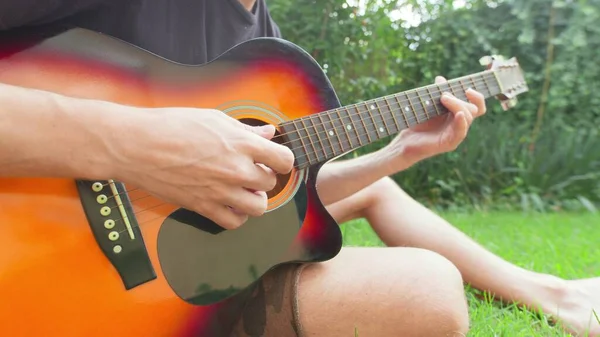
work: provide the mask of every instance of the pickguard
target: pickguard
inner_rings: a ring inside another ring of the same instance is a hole
[[[294,243],[302,225],[307,211],[307,198],[304,182],[293,198],[284,205],[259,217],[251,218],[242,226],[234,230],[225,230],[208,219],[196,213],[183,209],[178,210],[165,220],[159,232],[157,245],[160,264],[165,277],[173,291],[184,300],[195,305],[206,305],[216,303],[236,294],[251,285],[270,269],[280,263],[294,260],[294,256],[300,256],[301,245]]]

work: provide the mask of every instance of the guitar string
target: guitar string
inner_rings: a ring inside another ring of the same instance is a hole
[[[412,108],[411,98],[407,99],[398,100],[397,96],[401,93],[392,95],[397,102],[393,105],[397,105],[399,109],[394,109],[385,98],[384,103],[385,101],[384,107],[386,111],[379,107],[379,105],[376,101],[375,104],[378,108],[378,109],[384,113],[393,113],[399,111],[402,113],[402,118],[398,119],[406,124],[411,124],[416,121],[419,122],[419,116],[413,117],[415,111],[420,114],[420,117],[425,117],[425,119],[430,119],[426,109],[413,109],[408,111],[413,111],[413,116],[407,117],[407,114],[402,111],[401,107],[402,103],[409,102]],[[367,105],[366,102],[378,100],[378,99],[360,102],[343,107],[322,112],[324,113],[331,112],[337,110],[346,110],[347,114],[344,116],[351,120],[351,124],[354,120],[351,117],[360,116],[360,121],[365,128],[367,133],[357,135],[360,144],[360,137],[367,135],[367,139],[370,132],[367,127],[376,125],[374,121],[372,124],[370,120],[366,122],[361,114],[370,111],[366,110],[362,110],[358,105]],[[303,128],[299,128],[293,129],[299,132],[300,131],[305,131],[308,135],[299,137],[287,142],[281,143],[281,145],[286,145],[290,144],[295,141],[303,142],[303,140],[308,139],[311,145],[316,144],[312,140],[310,136],[313,135],[320,139],[320,135],[328,131],[318,131],[315,133],[308,134],[308,126]],[[484,84],[486,86],[485,90],[489,91],[492,89],[498,90],[499,88],[495,85],[489,86],[484,78],[479,78],[473,83],[475,88],[480,84]],[[381,117],[387,130],[387,122],[393,121],[394,126],[399,123],[396,122],[396,117],[392,116],[390,117]],[[461,85],[461,89],[466,90],[463,84],[451,82],[456,80],[451,80],[442,84],[449,84],[449,88],[452,92],[457,87],[452,87],[452,84],[456,84]],[[326,125],[326,121],[322,121],[322,119],[317,123],[313,123],[313,128]],[[329,122],[332,126],[334,122],[342,121],[342,118],[336,118],[329,118]],[[433,107],[436,112],[436,117],[446,113],[438,114],[438,108],[435,102],[433,102]],[[281,138],[287,134],[283,134],[274,137],[270,140]],[[306,117],[313,118],[322,113],[317,113]],[[357,111],[356,113],[348,111],[353,107]],[[311,153],[307,153],[304,155],[296,158],[301,158],[306,157]],[[417,93],[419,101],[423,98]],[[131,192],[137,189],[133,189],[132,190],[128,190],[125,192]],[[291,148],[292,151],[299,148]],[[430,91],[428,96],[432,96]],[[333,128],[337,131],[337,126]],[[422,115],[423,111],[426,115]],[[339,134],[335,134],[339,138]],[[484,91],[481,88],[480,92]],[[432,97],[431,98],[432,100],[436,100]],[[459,95],[452,93],[456,96]],[[372,120],[374,118],[369,118]],[[316,154],[316,151],[313,153]],[[351,145],[350,143],[347,145]],[[491,97],[491,91],[490,94]]]
[[[496,78],[486,80],[483,75],[470,83],[473,87],[467,86],[463,83],[456,82],[453,80],[440,84],[432,85],[382,97],[352,104],[345,106],[298,118],[294,120],[281,122],[281,124],[288,124],[303,120],[316,118],[324,113],[332,113],[346,110],[348,119],[363,112],[369,112],[360,109],[359,105],[364,106],[372,104],[377,105],[377,101],[383,101],[380,103],[388,105],[390,100],[395,105],[397,105],[400,111],[405,116],[404,109],[402,109],[402,105],[410,106],[409,111],[422,111],[426,112],[426,109],[422,108],[423,102],[423,98],[418,91],[427,89],[430,101],[436,101],[438,97],[432,97],[437,94],[441,97],[442,92],[447,90],[440,90],[440,86],[448,84],[448,88],[454,96],[465,93],[454,93],[454,89],[461,89],[465,92],[470,88],[476,87],[479,85],[484,85],[487,92],[491,89],[498,89],[499,85],[494,83],[490,86],[488,81],[496,82]],[[419,104],[415,103],[418,107],[414,109],[412,101],[417,98],[420,102]],[[428,89],[430,86],[437,86],[439,90],[433,92]],[[284,134],[280,134],[272,138],[272,140],[283,138]],[[417,96],[412,99],[407,95],[416,93]],[[351,113],[348,111],[352,108],[358,111],[357,113]],[[408,98],[397,99],[401,95],[405,96]],[[343,118],[337,118],[332,121],[341,121]],[[306,131],[309,128],[294,129]],[[480,92],[485,89],[479,89]],[[285,145],[290,142],[281,144]],[[492,75],[490,73],[485,75]]]
[[[361,137],[366,135],[368,137],[371,131],[368,127],[376,125],[372,118],[368,119],[365,124],[365,120],[361,114],[370,111],[361,109],[359,105],[367,105],[367,103],[363,102],[350,105],[344,108],[348,113],[345,117],[349,118],[351,123],[356,122],[351,118],[358,115],[361,123],[365,128],[366,133],[356,135],[359,142]],[[419,107],[418,109],[413,109],[413,116],[406,117],[408,115],[402,112],[403,115],[400,121],[404,122],[405,126],[404,128],[412,126],[407,124],[411,124],[416,121],[417,123],[421,122],[419,116],[428,119],[430,118],[426,108]],[[315,145],[310,136],[316,136],[319,141],[321,135],[328,132],[326,131],[318,131],[315,133],[308,134],[308,127],[302,128],[294,129],[300,131],[305,131],[308,135],[296,138],[288,142],[281,143],[284,145],[288,145],[294,141],[298,141],[302,142],[304,139],[308,139],[311,145]],[[393,113],[401,110],[401,104],[395,103],[399,108],[394,108],[386,101],[382,109],[376,101],[375,104],[382,113]],[[384,124],[388,133],[392,134],[397,131],[400,131],[401,129],[394,131],[388,131],[387,122],[392,121],[395,128],[397,125],[396,117],[382,116],[381,120]],[[313,124],[313,128],[316,128],[320,126],[325,126],[327,121],[323,119],[319,118],[319,122]],[[436,112],[436,117],[448,112],[440,114],[435,101],[433,104],[433,108]],[[334,125],[332,124],[343,119],[341,118],[329,118],[329,124]],[[349,109],[353,106],[357,113],[350,113]],[[490,87],[486,85],[486,91],[490,91]],[[403,103],[410,100],[403,100],[399,103]],[[418,114],[418,117],[414,115],[415,110]],[[291,148],[291,150],[296,150],[299,148]],[[316,154],[316,152],[307,153],[308,156],[310,153]],[[314,115],[309,116],[313,118],[316,116]],[[133,190],[128,190],[127,192],[135,191]],[[333,129],[337,130],[336,125]],[[499,89],[494,86],[493,89]],[[277,136],[271,139],[279,138]],[[441,109],[445,109],[442,105]],[[339,138],[339,134],[335,134]],[[475,88],[479,83],[476,83]],[[483,89],[478,91],[483,92]],[[421,99],[420,94],[418,99]],[[452,90],[455,88],[449,88]],[[352,145],[349,142],[348,145]],[[421,106],[423,105],[421,101]]]
[[[365,120],[361,114],[369,111],[360,109],[359,105],[364,104],[364,105],[368,104],[364,102],[355,103],[344,108],[349,113],[345,116],[350,119],[352,124],[354,122],[351,117],[358,116],[360,117],[360,121],[366,132],[366,133],[357,134],[358,141],[361,142],[360,138],[366,135],[369,140],[370,140],[369,134],[372,132],[367,128],[376,125],[375,121],[371,118],[365,122]],[[406,124],[411,124],[416,121],[417,123],[421,122],[419,117],[425,117],[425,119],[430,119],[430,117],[427,113],[426,109],[412,109],[413,113],[412,116],[408,116],[403,111],[403,117],[398,120]],[[299,141],[303,143],[303,139],[308,139],[311,145],[315,144],[310,137],[311,135],[316,136],[320,141],[320,135],[327,134],[327,130],[323,131],[318,131],[309,135],[296,138],[288,142],[281,143],[281,145],[288,145],[295,141]],[[401,109],[395,109],[386,101],[384,107],[380,108],[378,103],[374,103],[382,113],[392,113],[403,110],[401,108],[401,104],[395,104]],[[395,128],[398,124],[395,116],[387,117],[382,116],[381,122],[383,122],[387,132],[393,135],[394,131],[388,131],[387,122],[391,122]],[[313,128],[317,128],[319,126],[325,126],[327,121],[320,120],[318,123],[313,123]],[[435,102],[431,105],[436,112],[436,117],[448,113],[446,112],[440,114]],[[342,141],[338,132],[336,135],[342,144],[352,146],[351,142]],[[341,121],[343,118],[337,118],[331,119],[330,117],[329,122],[332,126],[334,122]],[[307,157],[311,154],[318,154],[314,151],[295,158],[302,158]],[[308,134],[308,127],[296,129],[294,130],[304,131]],[[496,86],[488,87],[486,83],[486,91],[493,89],[498,89]],[[349,112],[350,107],[355,107],[353,108],[359,112],[353,113]],[[474,84],[483,84],[486,80],[479,80]],[[130,190],[126,190],[125,192],[132,192],[140,188],[135,188]],[[343,130],[343,125],[342,125],[332,127],[337,131],[339,126],[341,126]],[[420,115],[415,117],[415,110]],[[410,100],[404,100],[399,103],[404,103]],[[299,148],[291,148],[292,151]],[[313,117],[316,115],[312,115],[308,117]],[[306,148],[306,146],[302,146],[302,148]],[[335,149],[332,145],[331,149]],[[420,94],[418,99],[421,99]],[[413,125],[408,125],[405,128]],[[271,139],[277,138],[276,136]],[[452,91],[455,88],[451,88]],[[401,131],[400,129],[395,131]]]
[[[422,100],[418,103],[409,103],[411,107],[406,106],[402,109],[403,102],[396,103],[392,101],[372,102],[366,102],[350,105],[338,110],[330,110],[325,113],[319,113],[303,118],[298,118],[293,121],[294,128],[288,131],[297,133],[298,137],[280,144],[287,145],[295,141],[303,141],[312,137],[316,137],[318,142],[322,140],[321,136],[327,134],[328,130],[318,127],[327,127],[328,124],[332,126],[329,130],[338,131],[339,127],[344,128],[344,119],[348,119],[348,126],[360,121],[365,128],[377,125],[376,117],[369,113],[373,110],[377,110],[381,113],[377,115],[384,124],[383,126],[388,130],[388,123],[391,122],[392,126],[396,127],[400,124],[406,124],[407,120],[411,120],[410,124],[415,121],[419,123],[447,113],[447,111],[440,113],[440,109],[446,110],[444,106],[438,107],[439,103],[434,100],[431,104],[429,100],[418,99]],[[290,135],[285,133],[272,138],[273,141]],[[296,127],[296,123],[301,123],[303,127],[300,128]],[[413,125],[406,125],[398,129],[398,131],[405,128]],[[337,117],[331,117],[332,113],[337,113]],[[345,110],[345,114],[340,114],[340,110]],[[398,112],[402,113],[402,116],[395,116]],[[359,116],[359,121],[354,120],[354,117]],[[432,109],[433,116],[427,112]],[[455,94],[456,97],[461,98],[459,94]],[[430,109],[421,107],[427,105]],[[304,130],[305,136],[300,132]],[[376,108],[368,108],[373,105]],[[407,113],[412,111],[412,115]],[[362,115],[366,113],[366,118]],[[363,136],[366,134],[362,134],[358,136]],[[298,148],[292,148],[293,151]],[[406,108],[410,109],[405,112]],[[305,123],[306,120],[310,121]]]
[[[413,109],[413,117],[404,115],[402,119],[393,116],[394,111],[385,107],[379,107],[379,104],[375,104],[378,110],[384,113],[392,113],[391,116],[380,115],[382,124],[377,125],[378,122],[372,117],[363,118],[362,113],[368,113],[368,110],[356,109],[360,111],[353,116],[359,115],[360,121],[353,120],[348,116],[349,122],[348,126],[352,126],[353,133],[345,131],[331,134],[334,130],[344,129],[344,125],[333,125],[337,121],[341,121],[343,118],[333,119],[329,118],[327,119],[318,117],[318,121],[312,121],[312,127],[315,131],[320,127],[325,127],[320,130],[322,131],[308,132],[310,126],[302,129],[307,135],[302,137],[300,132],[297,134],[301,136],[282,144],[286,145],[298,140],[302,145],[290,148],[293,151],[303,148],[305,153],[295,157],[296,160],[315,155],[318,163],[321,159],[319,155],[324,149],[328,143],[332,144],[331,149],[335,148],[331,139],[334,135],[339,141],[334,144],[351,145],[347,150],[352,150],[353,146],[351,140],[357,141],[359,146],[367,145],[362,144],[362,137],[365,136],[368,140],[367,144],[371,141],[371,135],[375,135],[376,139],[380,139],[394,134],[405,129],[421,123],[427,121],[432,118],[425,109],[418,111],[420,109]],[[445,112],[440,113],[438,106],[432,107],[436,112],[433,117],[441,116],[448,113],[445,107],[441,107]],[[308,139],[308,145],[303,144],[305,139]],[[327,129],[328,120],[332,127]],[[354,127],[354,122],[358,123],[359,127]],[[361,125],[366,132],[361,133]],[[342,138],[348,138],[348,141],[342,141]],[[317,151],[317,145],[322,145],[318,147],[322,151]],[[308,162],[310,165],[310,158],[308,158]],[[313,147],[312,151],[308,146]],[[370,131],[369,127],[374,127]],[[382,127],[385,131],[380,131]],[[325,138],[320,136],[325,134]],[[342,148],[342,152],[347,151]],[[327,159],[327,154],[323,159]],[[418,114],[414,114],[415,110]],[[316,141],[312,140],[316,137]]]
[[[133,215],[138,215],[142,213],[165,205],[169,205],[175,208],[179,208],[178,206],[163,202],[161,202],[156,205],[153,205],[133,212]],[[138,222],[138,225],[132,227],[141,227],[141,225],[155,220],[164,216],[162,214],[158,216],[151,219],[148,219],[142,222]],[[137,201],[147,198],[152,197],[151,193],[146,195],[135,199],[129,200],[132,205]],[[332,150],[331,154],[335,154],[335,150],[333,146],[331,147],[324,145],[324,150]],[[117,195],[121,195],[125,193],[130,193],[134,191],[141,189],[139,188],[136,188],[122,192]],[[418,121],[418,118],[409,118],[410,122]],[[127,232],[127,229],[117,232],[120,234]],[[122,221],[122,219],[113,219],[115,222]],[[113,209],[119,206],[114,206],[110,208]],[[108,198],[115,198],[112,196]]]
[[[333,146],[329,146],[325,144],[321,147],[325,155],[324,160],[331,155],[335,155],[335,147],[329,138],[329,143]],[[410,117],[403,120],[408,122],[408,124],[412,124],[414,121],[419,122],[419,117],[415,115],[414,117]],[[349,151],[352,147],[351,140],[345,141],[341,141],[338,133],[338,138],[340,139],[341,143],[340,147],[348,145],[350,146]],[[361,143],[360,137],[366,135],[368,139],[370,139],[369,135],[370,131],[366,127],[365,129],[368,133],[358,134],[357,140]],[[381,118],[387,130],[387,125],[386,121],[395,120],[393,116],[390,118]],[[360,115],[362,124],[367,127],[376,125],[374,123],[367,122],[366,124]],[[309,156],[309,154],[313,154],[317,155],[317,160],[320,160],[318,155],[316,151],[315,152],[307,153],[303,156],[299,156],[296,158],[301,158]],[[419,113],[420,117],[430,118],[425,109],[423,112],[426,114]],[[134,188],[136,189],[126,190],[125,193],[132,192],[140,188]],[[390,108],[389,110],[386,104],[385,108],[386,112],[393,112]],[[315,144],[308,136],[303,138],[309,138],[311,145]],[[324,121],[323,123],[316,123],[315,126],[319,126],[320,124],[325,125]],[[327,150],[332,150],[331,154],[328,153]],[[326,132],[317,132],[317,134],[322,133],[327,133]],[[433,109],[437,110],[437,106]],[[383,111],[385,109],[379,108]],[[394,122],[395,127],[397,123]],[[323,142],[320,140],[319,138],[319,142]],[[342,151],[346,151],[343,148]],[[361,112],[366,112],[365,110]],[[394,133],[392,132],[388,131],[390,133]],[[358,115],[359,113],[354,114]],[[133,203],[135,200],[132,200]]]
[[[335,111],[339,113],[339,109],[345,109],[348,113],[345,117],[350,118],[350,124],[354,122],[351,117],[358,115],[361,123],[365,126],[366,134],[360,134],[355,130],[360,145],[361,141],[360,137],[366,135],[368,140],[370,140],[369,134],[370,132],[367,126],[375,126],[377,123],[371,115],[373,123],[367,122],[366,124],[361,113],[369,112],[368,108],[365,110],[360,109],[359,105],[368,106],[368,104],[375,105],[381,112],[388,113],[392,113],[391,119],[381,116],[381,120],[384,124],[386,131],[388,130],[386,120],[393,121],[394,126],[399,126],[393,114],[394,112],[392,106],[388,101],[388,97],[392,97],[398,104],[397,104],[402,114],[403,119],[406,123],[405,128],[408,128],[412,122],[420,123],[419,119],[419,115],[427,120],[430,118],[423,101],[423,97],[420,95],[419,90],[427,90],[430,98],[435,101],[438,98],[434,98],[433,95],[429,89],[433,86],[437,87],[439,92],[449,90],[456,96],[459,96],[453,91],[458,87],[466,92],[468,88],[473,88],[469,85],[467,89],[465,89],[465,84],[460,82],[460,79],[455,79],[439,84],[430,85],[426,87],[416,89],[376,99],[363,102],[359,102],[348,106],[330,110],[325,112],[331,112]],[[475,91],[478,84],[484,84],[487,90],[491,92],[490,87],[484,76],[492,73],[488,71],[488,73],[484,72],[474,75],[468,77],[471,81],[474,86]],[[329,155],[326,150],[332,150],[331,155],[335,154],[335,148],[330,138],[329,140],[331,147],[327,146],[320,138],[320,133],[327,133],[327,130],[321,132],[317,131],[316,135],[319,143],[321,143],[321,147],[325,155],[325,160]],[[303,139],[308,138],[311,146],[316,149],[315,144],[310,138],[310,134],[307,133],[308,127],[298,130],[298,135],[300,135],[299,131],[304,130],[307,134],[307,136],[302,136],[296,139],[282,144],[285,145],[297,140],[301,141]],[[140,210],[134,211],[132,215],[138,215],[146,211],[160,207],[164,205],[171,205],[168,203],[159,203],[159,204]],[[305,116],[313,121],[313,128],[315,129],[319,126],[326,126],[325,122],[320,118],[319,122],[315,122],[312,118],[320,114]],[[402,110],[402,105],[407,102],[410,107],[410,111],[412,111],[414,117],[407,117]],[[414,103],[419,108],[415,109],[413,105],[411,97],[408,95],[411,93],[416,93],[416,97],[412,99],[417,99],[421,104]],[[143,224],[147,223],[163,216],[162,215],[155,218],[140,222],[135,227],[139,227]],[[145,197],[138,198],[130,201],[132,208],[134,202],[152,196],[147,194]],[[334,121],[342,121],[341,115],[340,118],[336,119],[329,118],[329,121],[332,126]],[[116,194],[119,195],[126,193],[130,193],[139,189],[137,188]],[[383,100],[385,111],[379,106],[378,101]],[[436,111],[436,115],[440,115],[435,102],[433,102],[433,107]],[[347,110],[352,107],[358,112],[354,113],[351,113]],[[397,99],[400,94],[405,94],[406,99]],[[348,134],[348,144],[352,149],[352,144]],[[481,75],[475,80],[472,78],[477,75]],[[121,234],[127,231],[126,229],[118,233]],[[447,87],[447,89],[441,90],[442,86]],[[116,222],[123,219],[112,219]],[[302,157],[310,155],[305,151],[306,154]],[[318,157],[316,150],[314,154]],[[174,204],[170,206],[177,208]],[[345,141],[342,142],[345,147]],[[112,196],[109,198],[113,198],[116,196]],[[491,86],[495,88],[495,85]],[[436,91],[434,94],[438,94]],[[341,141],[338,134],[338,138]],[[281,138],[284,135],[280,135]],[[293,147],[292,150],[296,150]]]

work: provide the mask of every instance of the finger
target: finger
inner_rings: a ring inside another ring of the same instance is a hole
[[[483,94],[471,88],[469,88],[466,92],[467,99],[478,108],[477,109],[476,117],[486,114],[486,110],[487,112],[485,98]]]
[[[253,192],[243,188],[231,188],[230,193],[227,193],[223,202],[232,208],[238,213],[251,216],[262,216],[266,210],[268,205],[268,201],[266,193],[262,191]]]
[[[277,181],[277,176],[275,172],[262,164],[253,164],[251,168],[249,168],[242,178],[241,185],[246,188],[257,191],[269,191],[273,189],[276,185]]]
[[[435,84],[439,84],[447,82],[447,81],[444,77],[440,76],[436,76],[435,80]]]
[[[465,121],[466,119],[467,127],[471,125],[474,119],[475,119],[474,114],[468,112],[462,111],[461,111],[464,115]]]
[[[453,114],[455,114],[461,111],[472,114],[476,114],[478,109],[477,106],[472,103],[461,100],[449,93],[443,93],[441,100],[442,104]]]
[[[250,154],[253,158],[255,163],[262,163],[279,173],[289,173],[293,167],[294,159],[294,155],[292,151],[285,146],[276,143],[271,140],[275,134],[276,128],[272,125],[268,124],[256,127],[245,124],[242,124],[245,129],[257,136],[259,136],[247,141],[247,144],[251,146],[253,150]]]
[[[252,132],[266,139],[267,139],[271,140],[274,135],[276,130],[274,126],[269,124],[255,127],[244,124],[247,129]]]
[[[287,147],[266,139],[255,134],[254,137],[250,137],[247,141],[246,145],[250,147],[249,154],[253,159],[255,163],[263,164],[272,169],[276,172],[284,174],[288,173],[292,170],[294,162],[294,153]]]
[[[230,230],[238,228],[246,222],[248,218],[248,215],[234,211],[232,208],[225,205],[215,203],[210,205],[207,210],[199,211],[195,211],[198,213],[203,215],[210,220],[214,222],[218,225],[226,229]]]
[[[460,144],[466,137],[468,131],[469,125],[467,117],[467,114],[464,113],[464,111],[458,111],[453,117],[452,126],[452,134],[450,143],[452,144],[452,149],[456,149]]]

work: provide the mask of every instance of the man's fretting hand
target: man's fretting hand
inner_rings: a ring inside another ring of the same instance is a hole
[[[408,163],[412,165],[427,158],[446,152],[454,151],[464,140],[473,121],[486,113],[486,107],[484,95],[470,88],[466,93],[469,102],[463,101],[448,93],[444,94],[441,99],[441,103],[448,109],[449,113],[432,119],[403,131],[383,149],[398,159],[398,170],[404,169]],[[438,76],[435,83],[442,83],[446,81],[443,77]]]

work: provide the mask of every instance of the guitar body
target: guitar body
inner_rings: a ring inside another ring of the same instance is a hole
[[[117,183],[47,178],[0,178],[0,336],[90,337],[97,336],[130,337],[226,337],[261,276],[281,263],[323,261],[334,257],[341,248],[341,231],[319,200],[315,182],[319,167],[315,165],[281,177],[276,189],[269,194],[269,211],[261,217],[251,219],[238,230],[225,231],[202,216],[163,202],[139,189]],[[43,36],[34,34],[24,38],[0,41],[0,82],[73,96],[147,107],[192,107],[217,109],[250,124],[278,123],[338,107],[339,102],[331,85],[319,66],[309,55],[291,43],[276,39],[257,39],[240,44],[207,65],[195,66],[176,64],[116,39],[86,30],[72,29]]]

